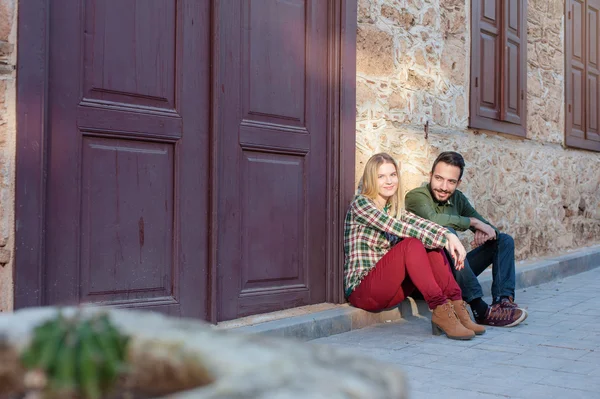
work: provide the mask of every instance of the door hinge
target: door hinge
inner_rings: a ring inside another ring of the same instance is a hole
[[[568,112],[571,113],[571,104],[568,104]]]
[[[476,77],[475,80],[475,86],[477,89],[478,85],[478,77]]]
[[[571,17],[571,11],[568,11],[568,18],[570,21]]]
[[[521,100],[524,100],[524,90],[522,90],[521,93]]]

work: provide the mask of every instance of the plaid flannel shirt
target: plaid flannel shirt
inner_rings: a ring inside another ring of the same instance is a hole
[[[359,194],[353,200],[346,216],[345,222],[344,245],[345,256],[344,275],[345,294],[347,298],[364,277],[391,248],[389,234],[402,238],[412,237],[420,240],[426,248],[431,249],[445,247],[447,240],[446,235],[449,231],[443,227],[404,210],[399,210],[399,216],[395,218],[388,215],[377,208],[372,200]]]

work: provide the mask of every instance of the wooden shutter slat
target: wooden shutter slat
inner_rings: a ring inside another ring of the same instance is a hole
[[[499,119],[500,113],[500,81],[499,60],[501,48],[500,35],[500,2],[487,0],[477,0],[473,2],[472,18],[473,36],[472,45],[472,64],[471,95],[474,96],[471,102],[471,116],[481,117],[493,119]]]
[[[499,119],[500,115],[500,86],[500,72],[498,65],[499,52],[501,48],[501,43],[499,39],[498,34],[494,29],[482,29],[480,33],[481,49],[482,54],[480,68],[481,83],[479,89],[479,107],[478,114],[486,118]]]
[[[524,22],[522,16],[520,0],[504,0],[504,19],[503,24],[504,28],[503,43],[504,50],[503,71],[504,82],[503,89],[502,119],[510,123],[521,124],[524,111],[523,103],[525,99],[521,100],[521,92],[524,91],[523,85],[527,75],[521,70],[525,68],[525,60],[522,56],[522,47],[524,46],[522,38],[525,28]]]
[[[600,142],[600,130],[598,121],[600,110],[600,84],[599,80],[600,74],[600,67],[599,63],[600,47],[599,39],[600,31],[599,21],[600,17],[600,0],[588,0],[587,11],[587,19],[586,50],[587,48],[586,67],[587,82],[586,91],[586,121],[585,138],[589,140]]]
[[[479,36],[481,41],[482,57],[480,58],[481,66],[480,73],[481,77],[479,111],[479,115],[487,118],[498,119],[500,115],[500,79],[499,62],[502,45],[500,38],[501,29],[500,20],[500,14],[501,10],[497,1],[485,0],[481,9],[481,15],[479,23]]]
[[[566,116],[567,114],[566,141],[567,145],[575,145],[579,141],[585,139],[585,108],[586,104],[584,95],[585,91],[585,45],[585,5],[584,0],[567,0],[568,8],[570,15],[567,19],[566,30],[566,54],[567,58],[566,95],[567,103]]]

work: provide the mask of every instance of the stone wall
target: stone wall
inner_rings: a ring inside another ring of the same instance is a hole
[[[17,0],[0,0],[0,312],[12,309],[13,305],[13,278],[14,230],[15,156],[16,122],[15,118],[16,104],[16,73],[14,67],[16,63],[16,22]]]
[[[527,139],[468,129],[470,34],[470,0],[359,0],[357,43],[357,182],[368,156],[380,151],[391,152],[401,164],[401,194],[405,193],[428,179],[431,164],[439,152],[450,149],[461,152],[468,163],[461,187],[481,213],[500,228],[515,237],[518,259],[547,255],[600,242],[600,154],[564,148],[564,3],[559,0],[528,0],[528,130]],[[429,135],[426,139],[424,125],[429,121]]]

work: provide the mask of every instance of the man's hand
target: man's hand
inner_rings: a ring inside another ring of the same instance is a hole
[[[481,245],[492,238],[480,230],[476,230],[475,233],[474,238],[471,242],[471,246],[475,248]]]
[[[475,218],[471,218],[471,226],[476,229],[474,238],[470,246],[477,247],[483,244],[487,241],[496,239],[496,232],[490,225],[486,224]]]
[[[455,234],[449,232],[446,236],[448,240],[445,248],[447,249],[454,261],[454,265],[456,270],[460,270],[464,268],[464,261],[466,257],[466,251],[464,247],[458,238]]]

